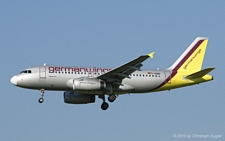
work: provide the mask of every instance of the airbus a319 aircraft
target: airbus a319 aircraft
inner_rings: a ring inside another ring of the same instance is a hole
[[[208,68],[201,70],[208,41],[208,38],[204,37],[197,37],[192,43],[176,61],[172,66],[165,70],[141,70],[142,62],[149,58],[153,58],[154,52],[147,55],[143,55],[133,60],[118,67],[114,68],[83,67],[65,66],[46,66],[46,65],[28,68],[24,70],[19,74],[12,77],[11,79],[11,83],[19,87],[31,89],[40,90],[41,96],[38,101],[41,103],[45,100],[43,99],[45,90],[64,91],[64,102],[71,104],[81,104],[94,103],[97,96],[103,100],[103,102],[101,106],[102,110],[106,110],[109,106],[105,99],[105,95],[108,95],[108,102],[114,102],[119,94],[146,93],[168,90],[197,84],[213,80],[212,76],[207,74],[215,68]]]

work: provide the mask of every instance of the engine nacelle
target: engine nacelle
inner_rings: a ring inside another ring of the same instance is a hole
[[[106,83],[104,81],[100,81],[99,79],[92,78],[82,77],[84,78],[72,79],[68,80],[66,84],[68,87],[73,89],[74,90],[84,90],[89,91],[102,90],[106,88]]]
[[[64,102],[70,104],[81,104],[94,103],[95,101],[95,95],[82,94],[74,92],[64,92]]]

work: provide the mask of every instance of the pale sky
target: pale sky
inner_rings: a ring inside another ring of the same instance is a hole
[[[217,140],[225,140],[225,99],[224,74],[225,16],[224,1],[149,1],[57,1],[15,1],[1,0],[0,5],[0,50],[1,77],[0,122],[0,132],[1,140],[14,141],[47,141],[51,140],[58,141],[64,140],[115,141],[125,140],[134,141],[163,141],[186,140],[191,141],[202,140],[206,141]],[[39,105],[38,100],[40,96],[40,91],[19,88],[10,83],[10,78],[28,67],[46,64],[51,65],[82,66],[109,67],[117,67],[141,55],[155,51],[155,58],[146,60],[142,69],[164,69],[170,66],[192,42],[197,36],[209,37],[209,42],[202,68],[217,67],[210,74],[214,76],[214,80],[206,83],[174,90],[148,94],[120,95],[115,102],[111,103],[107,111],[102,111],[100,107],[102,100],[97,98],[95,104],[79,105],[70,105],[63,103],[63,91],[45,91],[45,102]],[[219,135],[216,140],[214,135]]]

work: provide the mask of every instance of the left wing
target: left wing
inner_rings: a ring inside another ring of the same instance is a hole
[[[107,81],[106,82],[112,83],[113,87],[114,88],[118,88],[118,87],[123,84],[121,83],[124,78],[130,78],[129,75],[135,71],[138,70],[140,71],[142,69],[140,69],[143,65],[141,63],[150,57],[151,58],[153,58],[154,52],[151,53],[147,55],[143,55],[125,64],[113,69],[110,71],[97,77],[98,79],[102,79]]]

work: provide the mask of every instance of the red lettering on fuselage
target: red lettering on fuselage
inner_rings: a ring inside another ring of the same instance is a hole
[[[60,67],[55,67],[54,71],[55,70],[56,71],[60,71],[61,70]]]
[[[54,73],[55,68],[53,67],[49,67],[48,70],[49,68],[49,73]]]
[[[73,71],[75,72],[79,72],[79,68],[74,68]]]
[[[85,72],[90,73],[105,73],[111,70],[112,69],[104,68],[94,68],[96,67],[92,68],[88,68],[82,67],[83,68],[75,67],[48,67],[49,73],[62,72],[83,72],[87,73]]]

